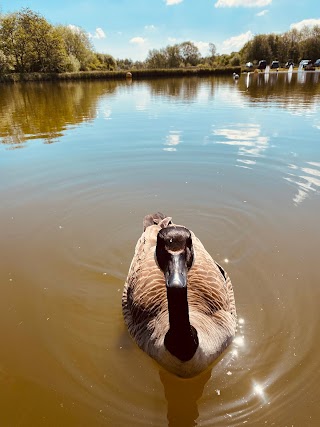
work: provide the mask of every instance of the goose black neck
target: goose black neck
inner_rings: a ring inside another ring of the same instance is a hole
[[[194,355],[199,345],[197,333],[194,327],[190,324],[187,294],[187,287],[179,288],[167,288],[167,294],[169,317],[169,330],[166,335],[164,342],[165,346],[170,353],[182,361],[189,361]]]

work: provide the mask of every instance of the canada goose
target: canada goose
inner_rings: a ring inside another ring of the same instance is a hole
[[[135,252],[124,287],[122,299],[122,307],[125,322],[132,337],[139,347],[166,369],[181,377],[192,377],[206,369],[222,352],[230,343],[236,331],[236,309],[232,285],[229,277],[222,267],[214,261],[194,233],[185,227],[173,224],[170,217],[158,213],[145,216],[143,223],[144,230],[136,245]]]

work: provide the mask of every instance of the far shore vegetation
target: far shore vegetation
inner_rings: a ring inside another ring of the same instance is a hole
[[[82,28],[60,25],[52,25],[44,17],[28,8],[16,12],[0,15],[0,81],[55,80],[109,78],[122,78],[126,76],[126,72],[130,71],[134,78],[183,75],[181,76],[233,73],[246,69],[245,64],[252,61],[254,69],[262,58],[269,63],[274,60],[278,60],[282,65],[291,60],[297,65],[301,59],[311,59],[314,63],[320,56],[320,26],[315,26],[311,28],[305,27],[301,30],[293,29],[282,34],[258,34],[246,43],[240,51],[229,54],[218,54],[214,43],[210,43],[207,56],[202,56],[196,45],[190,41],[172,45],[159,49],[151,49],[144,61],[134,61],[128,58],[117,59],[106,53],[95,52],[88,34]]]

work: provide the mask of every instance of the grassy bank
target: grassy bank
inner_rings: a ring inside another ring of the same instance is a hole
[[[53,81],[57,80],[62,81],[84,80],[107,79],[125,79],[126,77],[127,71],[88,71],[86,72],[58,73],[24,73],[20,74],[16,73],[0,75],[0,82],[17,82],[40,81]],[[133,79],[141,79],[167,77],[218,75],[232,75],[233,72],[240,73],[241,71],[241,67],[209,68],[198,68],[160,69],[129,70]]]

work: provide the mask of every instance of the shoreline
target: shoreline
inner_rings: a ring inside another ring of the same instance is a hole
[[[219,75],[232,75],[234,72],[240,74],[241,72],[241,66],[236,67],[212,68],[193,68],[153,69],[133,70],[129,69],[125,71],[88,71],[64,73],[13,73],[0,75],[0,83],[6,83],[46,81],[65,81],[88,80],[99,80],[140,79],[158,78],[169,77],[189,77],[196,76]],[[127,72],[131,72],[132,77],[127,77]]]

